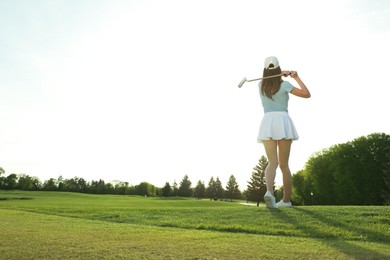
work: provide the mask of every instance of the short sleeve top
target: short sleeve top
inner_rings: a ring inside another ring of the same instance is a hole
[[[279,111],[283,111],[288,112],[288,107],[289,93],[293,90],[294,86],[289,82],[287,81],[283,81],[280,88],[278,92],[272,96],[272,99],[269,98],[261,93],[261,80],[258,86],[259,86],[259,91],[264,111],[264,113],[271,112]]]

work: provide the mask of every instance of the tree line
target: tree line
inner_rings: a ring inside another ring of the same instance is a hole
[[[167,181],[164,187],[160,188],[153,185],[147,182],[143,182],[134,186],[126,182],[119,181],[107,182],[101,179],[97,181],[93,180],[89,182],[82,178],[77,177],[65,179],[61,176],[56,179],[51,178],[42,183],[37,177],[33,177],[25,174],[17,174],[13,173],[5,177],[5,171],[0,166],[0,189],[9,190],[46,191],[52,191],[75,192],[95,194],[106,194],[129,195],[171,197],[179,196],[182,197],[194,197],[199,199],[210,198],[215,200],[224,198],[232,200],[235,199],[242,199],[242,194],[240,190],[235,177],[231,175],[225,188],[221,185],[223,184],[217,176],[216,181],[212,176],[206,188],[205,183],[199,180],[194,188],[187,174],[178,185],[175,180],[172,186]]]
[[[257,202],[257,206],[262,201],[262,197],[266,190],[265,177],[265,169],[268,163],[266,158],[262,156],[257,164],[253,169],[252,176],[248,182],[247,190],[241,191],[234,175],[230,176],[226,186],[224,188],[219,177],[210,177],[207,187],[203,181],[199,180],[194,188],[187,174],[184,176],[180,183],[175,182],[171,184],[167,181],[162,189],[147,182],[142,182],[136,186],[131,185],[127,182],[115,181],[108,183],[101,179],[98,181],[93,180],[89,182],[82,178],[78,177],[65,179],[61,176],[56,179],[51,178],[42,183],[38,178],[23,174],[18,175],[14,173],[5,177],[5,172],[0,166],[0,189],[9,190],[17,189],[31,191],[52,191],[75,192],[95,194],[135,195],[152,197],[156,196],[165,197],[193,197],[199,199],[205,199],[218,200],[223,199],[232,201],[238,199]]]
[[[390,205],[390,135],[382,133],[374,133],[367,136],[363,136],[346,143],[338,144],[312,155],[306,163],[304,169],[293,175],[293,201],[302,205]]]

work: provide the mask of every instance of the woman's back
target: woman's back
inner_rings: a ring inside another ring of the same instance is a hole
[[[292,90],[294,87],[292,84],[287,81],[283,81],[281,84],[279,91],[272,96],[272,99],[268,98],[266,95],[262,94],[261,87],[261,81],[259,84],[259,91],[264,111],[264,113],[271,112],[281,111],[288,112],[288,106],[289,94]]]

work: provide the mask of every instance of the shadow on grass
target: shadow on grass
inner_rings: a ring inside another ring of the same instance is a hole
[[[346,230],[359,236],[363,236],[364,234],[364,241],[377,242],[381,242],[387,245],[390,245],[390,235],[387,233],[381,232],[377,232],[373,230],[359,226],[355,225],[349,225],[331,218],[322,215],[312,211],[310,211],[300,207],[293,207],[293,209],[307,215],[324,223],[329,226],[337,227],[342,228]]]
[[[22,197],[0,197],[0,201],[5,200],[3,201],[8,200],[32,200],[32,198]]]
[[[332,234],[319,230],[319,229],[301,222],[294,219],[291,215],[287,215],[283,210],[277,210],[279,209],[271,211],[273,215],[281,221],[292,225],[299,230],[305,233],[311,238],[319,241],[324,244],[337,250],[353,258],[387,259],[389,255],[385,255],[379,252],[362,247],[353,243],[353,241],[347,241],[339,238],[336,234]],[[311,211],[306,210],[299,207],[293,207],[292,209],[304,214],[332,228],[343,228],[348,231],[357,234],[362,234],[364,231],[366,235],[368,230],[357,227],[352,227],[333,219],[328,218],[318,214]],[[371,242],[378,243],[378,240],[365,240],[363,241],[357,240],[354,241],[367,242]],[[378,237],[377,233],[373,232],[372,236]]]

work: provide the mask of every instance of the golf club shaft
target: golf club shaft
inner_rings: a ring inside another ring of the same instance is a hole
[[[241,88],[245,82],[249,82],[265,79],[279,77],[283,76],[287,76],[291,74],[289,71],[286,75],[286,72],[285,72],[280,74],[269,76],[268,76],[260,78],[248,80],[244,77],[239,84],[238,87]]]
[[[248,80],[245,81],[249,82],[265,79],[272,78],[276,77],[283,76],[283,74],[276,74],[278,75],[274,75],[260,78]]]

